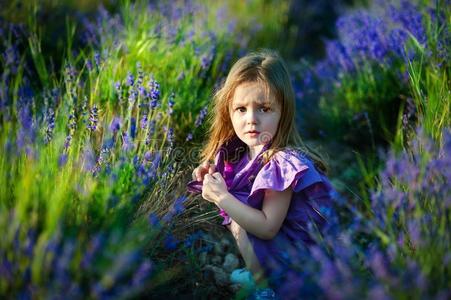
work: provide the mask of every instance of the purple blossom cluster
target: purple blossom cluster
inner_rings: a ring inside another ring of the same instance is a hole
[[[53,136],[53,132],[55,125],[55,113],[52,109],[50,107],[46,116],[46,121],[47,125],[45,128],[44,142],[47,144],[52,140]]]
[[[158,151],[147,151],[143,156],[141,160],[138,159],[135,164],[135,168],[136,170],[137,176],[142,182],[144,186],[150,186],[151,182],[155,180],[158,174],[158,170],[160,167],[162,157],[162,153]]]
[[[348,73],[360,68],[364,65],[374,63],[389,67],[397,60],[410,61],[415,58],[415,51],[409,43],[410,38],[415,39],[420,45],[426,49],[425,54],[431,53],[431,47],[428,43],[426,32],[426,23],[435,13],[435,9],[430,7],[425,8],[420,4],[415,4],[410,1],[402,1],[397,5],[385,0],[376,2],[368,9],[361,9],[349,12],[338,19],[336,24],[339,39],[326,41],[326,58],[316,65],[315,71],[321,79],[326,80],[332,78],[338,81],[341,73]],[[442,36],[439,40],[447,40],[446,35],[450,35],[444,31],[439,31]],[[439,27],[444,26],[444,18],[437,19]]]
[[[22,298],[60,297],[63,293],[68,298],[83,298],[89,295],[101,298],[122,297],[129,297],[140,291],[143,286],[149,283],[156,271],[153,262],[143,254],[143,245],[139,248],[130,236],[122,236],[121,243],[133,246],[133,251],[126,247],[120,248],[116,247],[118,236],[105,232],[99,231],[89,236],[84,240],[78,242],[72,237],[64,235],[60,224],[55,232],[45,240],[39,235],[35,229],[24,226],[20,226],[10,230],[14,239],[4,239],[0,248],[0,279],[2,283],[11,287],[7,295]],[[39,284],[31,277],[33,257],[39,252],[42,256],[41,264],[42,271]],[[14,255],[7,255],[7,249],[14,249]],[[156,228],[148,228],[148,233]],[[40,245],[36,242],[40,239]]]
[[[200,127],[202,124],[204,120],[208,113],[208,107],[206,106],[204,107],[203,107],[196,118],[195,123],[195,128]]]
[[[97,128],[98,120],[98,112],[99,112],[98,108],[96,104],[94,104],[90,111],[89,120],[87,127],[90,132],[94,132]]]
[[[149,106],[151,110],[155,109],[156,108],[161,104],[159,103],[160,97],[160,86],[158,82],[154,79],[153,78],[149,81],[148,85],[149,91],[148,98],[149,96]]]
[[[106,8],[101,4],[99,7],[97,16],[94,21],[90,20],[86,15],[82,15],[80,20],[84,27],[81,38],[84,43],[92,45],[96,47],[100,46],[106,40],[104,40],[106,36],[110,36],[110,30],[114,30],[116,34],[112,36],[114,38],[113,43],[118,44],[121,36],[117,33],[123,32],[123,22],[119,14],[112,14],[106,10]],[[96,64],[101,61],[95,57],[94,57]]]
[[[275,286],[279,286],[282,294],[292,295],[288,299],[296,299],[301,296],[307,299],[391,299],[401,296],[440,299],[446,299],[449,295],[448,277],[450,256],[449,251],[450,240],[447,228],[449,228],[451,163],[451,131],[445,128],[441,145],[426,137],[422,130],[418,130],[418,138],[412,140],[409,147],[398,154],[390,152],[385,168],[379,173],[380,187],[372,191],[370,215],[365,215],[354,207],[351,207],[337,195],[335,212],[351,211],[353,218],[349,221],[342,220],[342,216],[334,213],[321,233],[312,226],[308,226],[308,231],[314,240],[311,245],[281,246],[287,253],[285,265],[271,279]],[[431,261],[428,257],[436,258]]]

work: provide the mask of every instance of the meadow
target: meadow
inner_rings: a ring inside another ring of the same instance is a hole
[[[309,227],[317,245],[299,250],[292,262],[299,274],[284,285],[286,299],[449,299],[451,295],[450,206],[451,153],[449,55],[451,14],[448,1],[337,1],[331,8],[328,1],[213,1],[111,1],[90,1],[11,1],[0,14],[0,232],[0,298],[127,299],[131,298],[244,299],[248,292],[226,280],[232,267],[244,266],[226,230],[221,227],[217,207],[186,191],[193,168],[199,164],[199,155],[211,117],[211,101],[214,91],[221,85],[234,61],[245,53],[263,47],[276,48],[288,61],[297,98],[297,118],[300,131],[306,142],[329,156],[329,174],[336,191],[333,211],[328,211],[330,223],[322,234]],[[324,14],[331,14],[325,23],[318,24],[313,21]]]

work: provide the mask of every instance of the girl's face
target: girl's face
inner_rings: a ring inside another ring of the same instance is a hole
[[[257,82],[245,82],[236,87],[232,101],[230,111],[230,116],[233,127],[236,134],[250,149],[251,153],[259,153],[265,144],[275,136],[281,115],[281,107],[271,92],[268,97],[265,93],[265,86]]]

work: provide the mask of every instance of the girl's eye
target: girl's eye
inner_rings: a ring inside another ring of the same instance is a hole
[[[258,109],[262,112],[266,112],[265,113],[270,111],[272,109],[269,107],[262,107]],[[237,107],[235,110],[243,113],[246,112],[246,108],[244,107]]]

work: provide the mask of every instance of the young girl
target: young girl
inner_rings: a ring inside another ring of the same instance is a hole
[[[289,256],[296,253],[287,248],[298,244],[309,245],[313,242],[307,231],[308,223],[312,222],[320,229],[327,221],[324,213],[331,204],[331,195],[332,187],[325,175],[326,168],[319,155],[305,147],[295,126],[295,99],[286,65],[276,53],[265,50],[244,56],[234,64],[223,86],[214,96],[214,114],[209,133],[209,139],[202,152],[202,159],[204,163],[193,171],[193,181],[188,184],[188,189],[192,192],[201,192],[204,199],[217,205],[224,220],[223,224],[232,232],[247,267],[253,274],[257,284],[269,283],[276,291],[291,265]],[[214,159],[214,164],[208,163]]]

